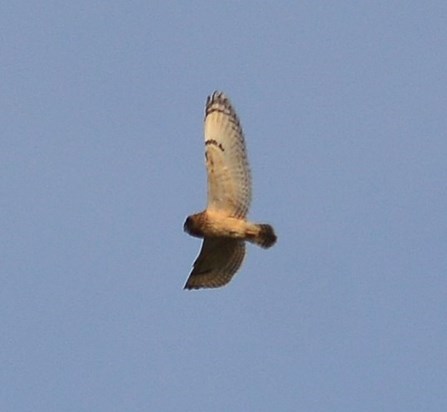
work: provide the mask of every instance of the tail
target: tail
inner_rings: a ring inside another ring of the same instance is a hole
[[[268,224],[256,224],[257,232],[253,238],[249,240],[258,245],[264,248],[268,248],[274,245],[277,240],[277,236],[275,235],[274,230],[272,226]]]

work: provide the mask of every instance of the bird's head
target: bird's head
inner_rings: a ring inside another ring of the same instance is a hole
[[[200,226],[200,214],[198,214],[194,215],[188,216],[184,224],[184,231],[186,232],[192,236],[197,237],[203,237],[203,233]]]

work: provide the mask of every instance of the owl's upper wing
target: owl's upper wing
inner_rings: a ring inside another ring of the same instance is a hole
[[[237,115],[228,98],[223,93],[215,92],[207,98],[204,129],[205,139],[205,153],[208,182],[208,201],[207,210],[214,210],[223,211],[235,217],[246,217],[249,208],[251,199],[251,179],[243,132]]]
[[[216,288],[227,284],[232,278],[241,265],[245,254],[245,245],[244,241],[226,238],[205,238],[202,244],[201,250],[193,265],[193,269],[185,285],[185,289]]]

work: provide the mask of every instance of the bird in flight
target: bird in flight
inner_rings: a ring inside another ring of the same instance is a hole
[[[216,91],[207,98],[204,124],[205,152],[208,186],[208,201],[205,211],[188,216],[184,224],[184,230],[189,234],[203,239],[201,250],[193,265],[192,271],[185,285],[185,289],[216,288],[226,285],[230,281],[241,265],[245,254],[245,240],[267,249],[277,241],[273,227],[268,224],[257,224],[246,220],[251,200],[251,178],[243,132],[239,119],[229,99],[221,92]]]

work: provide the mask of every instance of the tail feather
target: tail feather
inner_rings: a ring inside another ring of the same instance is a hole
[[[277,239],[277,237],[272,226],[268,224],[259,224],[257,225],[256,225],[258,229],[258,233],[256,235],[253,239],[254,243],[264,248],[268,248],[272,246],[276,243]]]

